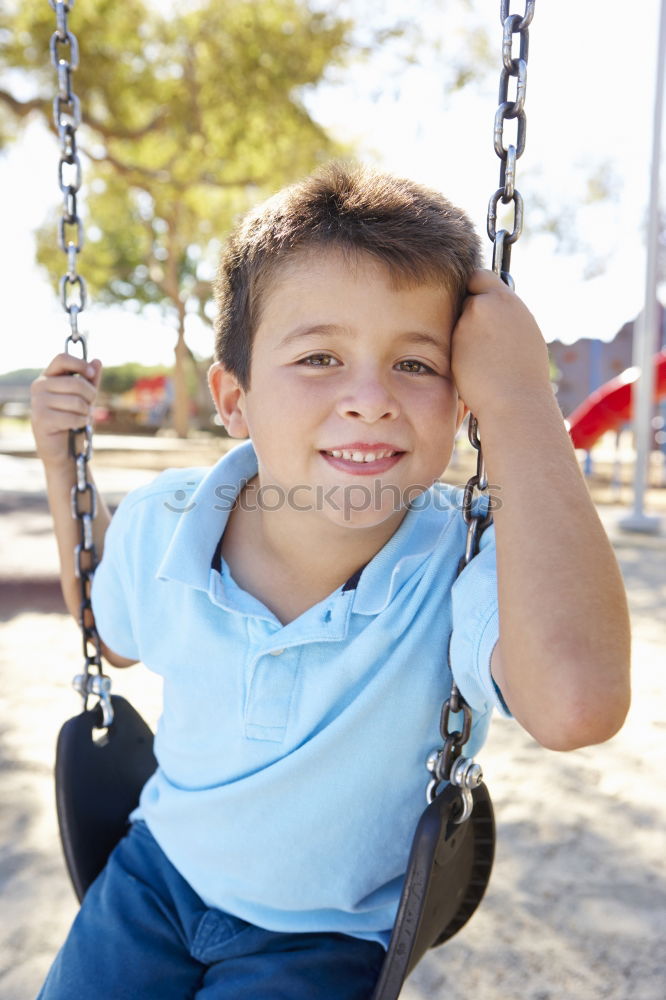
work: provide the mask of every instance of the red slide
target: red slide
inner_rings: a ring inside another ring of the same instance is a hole
[[[629,368],[594,391],[577,407],[567,419],[571,438],[575,448],[589,450],[604,433],[611,430],[617,430],[632,418],[633,383],[638,379],[638,369]],[[657,402],[666,396],[666,348],[656,355],[654,360],[655,376],[655,387],[654,398]]]

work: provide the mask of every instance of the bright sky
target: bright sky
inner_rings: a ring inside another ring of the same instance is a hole
[[[659,0],[642,0],[640,16],[629,17],[621,0],[590,0],[573,6],[539,0],[531,29],[527,90],[527,151],[518,162],[517,186],[525,198],[526,232],[513,249],[512,264],[517,290],[534,312],[547,339],[571,342],[584,335],[610,340],[623,323],[640,312],[644,301],[645,255],[643,237],[648,197]],[[498,0],[477,0],[496,47],[498,65],[482,83],[446,99],[436,66],[413,67],[401,78],[389,77],[378,101],[365,95],[363,72],[354,71],[355,85],[326,90],[309,103],[314,115],[340,136],[361,139],[361,153],[387,169],[430,184],[466,209],[484,234],[489,195],[499,186],[499,161],[492,148],[492,128],[497,99],[501,34]],[[36,123],[0,161],[0,189],[3,193],[2,236],[0,243],[0,318],[3,334],[0,372],[43,365],[61,349],[68,331],[67,317],[34,262],[34,231],[51,206],[61,203],[57,183],[58,142]],[[92,307],[84,311],[80,325],[90,334],[89,356],[100,356],[108,365],[134,360],[146,363],[170,363],[174,336],[160,321],[139,318],[118,307]],[[530,217],[541,218],[537,198],[556,217],[573,213],[578,253],[557,252],[553,236],[530,236]],[[426,26],[450,48],[464,13],[455,14],[456,0],[450,0],[438,21]],[[605,203],[584,204],[587,180],[601,168],[608,170],[615,196]],[[191,347],[202,356],[211,353],[211,331],[192,325],[187,334]],[[512,12],[523,12],[524,2],[513,0]],[[408,9],[419,17],[419,0],[413,0]],[[599,275],[585,279],[593,263]],[[666,200],[666,184],[662,184],[662,206]],[[83,59],[86,42],[80,38]]]

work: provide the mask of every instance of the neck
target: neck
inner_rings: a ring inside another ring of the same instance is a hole
[[[245,489],[248,534],[253,550],[258,550],[286,577],[303,582],[308,581],[319,590],[330,592],[342,584],[356,571],[370,561],[396,531],[406,513],[404,509],[394,513],[387,519],[370,527],[351,527],[329,521],[316,511],[302,511],[288,507],[272,510],[263,509],[252,502],[252,494],[258,487],[258,479],[254,479]]]

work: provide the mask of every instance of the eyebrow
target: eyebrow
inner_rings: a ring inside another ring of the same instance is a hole
[[[296,340],[310,336],[327,336],[345,334],[352,332],[347,328],[332,324],[316,324],[297,327],[285,336],[275,347],[278,349]]]
[[[296,340],[310,336],[349,336],[352,332],[350,328],[331,324],[318,324],[298,327],[286,335],[275,348],[280,349]],[[419,344],[446,351],[446,345],[433,335],[423,331],[406,331],[396,338],[399,342]]]

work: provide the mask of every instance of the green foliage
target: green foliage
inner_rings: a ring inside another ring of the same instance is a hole
[[[34,368],[28,369],[20,369],[0,374],[0,383],[22,384],[27,385],[40,375],[42,369]]]
[[[80,65],[73,75],[73,88],[81,99],[84,120],[79,139],[85,153],[84,186],[78,207],[89,221],[79,265],[95,300],[105,302],[153,303],[177,316],[181,329],[186,309],[210,320],[211,279],[219,246],[233,219],[253,201],[312,169],[317,163],[346,152],[327,135],[305,109],[309,92],[356,59],[380,50],[380,64],[395,76],[398,58],[406,66],[419,60],[433,17],[444,17],[439,0],[419,0],[419,7],[397,19],[397,7],[370,0],[203,0],[163,10],[150,0],[87,0],[73,6],[68,19],[80,45]],[[48,53],[56,17],[46,0],[10,0],[0,11],[0,141],[10,141],[31,114],[38,113],[50,124],[56,75]],[[38,233],[38,257],[56,286],[65,261],[55,239],[58,214],[55,210]],[[474,31],[472,63],[453,67],[453,76],[468,80],[481,56],[483,32]],[[66,58],[70,47],[63,45],[57,51]]]
[[[73,8],[69,21],[81,45],[81,66],[73,75],[73,87],[82,100],[84,119],[80,142],[92,163],[86,163],[84,199],[89,224],[79,266],[96,301],[155,303],[181,320],[187,308],[207,317],[214,256],[234,217],[253,201],[341,151],[304,109],[303,94],[322,80],[329,66],[347,59],[350,23],[329,12],[311,9],[304,0],[210,0],[169,17],[142,0],[128,0],[119,6],[104,0],[89,0]],[[42,0],[26,0],[11,13],[0,15],[0,65],[27,68],[41,95],[53,93],[55,75],[47,51],[54,24],[53,10]],[[38,258],[55,282],[63,269],[63,254],[55,247],[56,212],[38,233]],[[50,117],[50,99],[39,97],[23,105]],[[4,105],[15,123],[23,118],[6,92]]]

